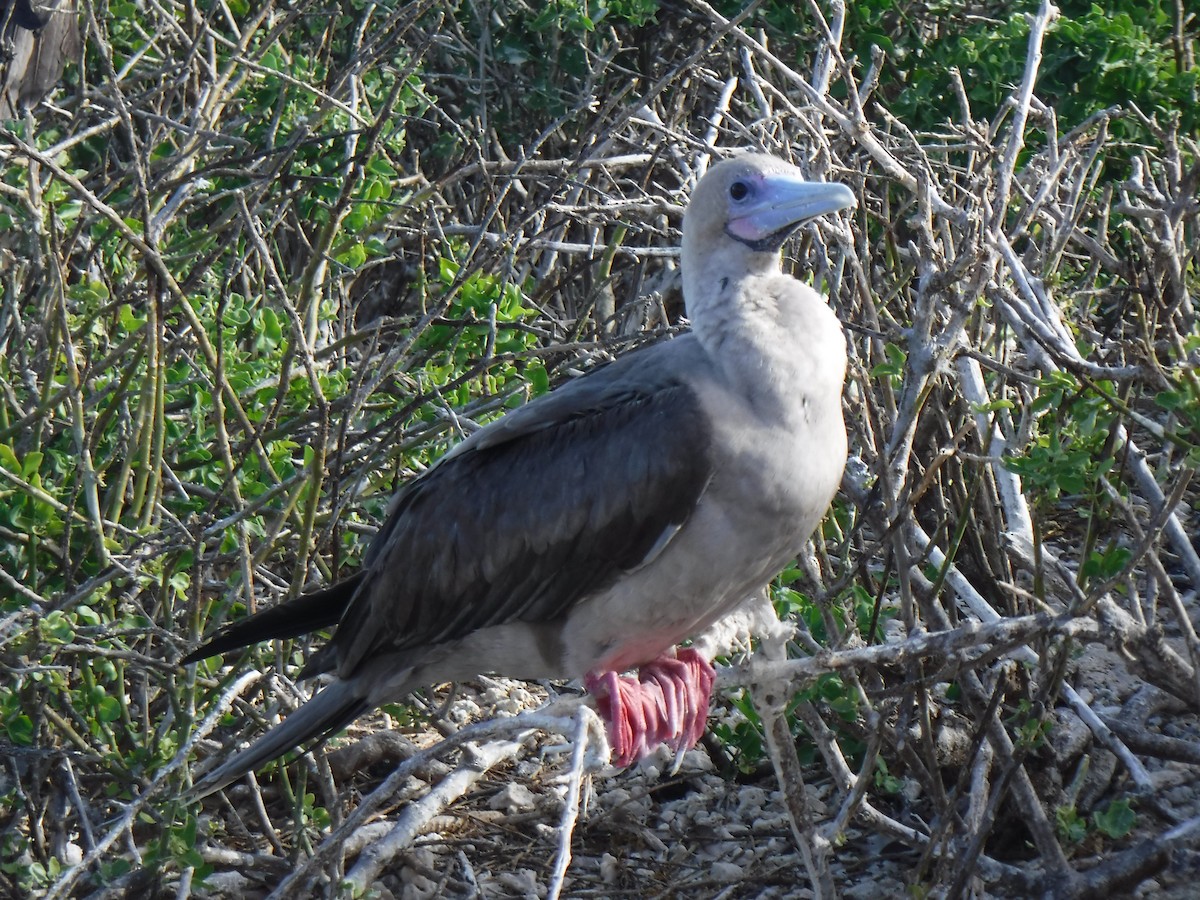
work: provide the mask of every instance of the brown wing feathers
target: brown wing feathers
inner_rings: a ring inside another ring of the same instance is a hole
[[[404,497],[387,529],[389,542],[353,600],[335,636],[339,674],[346,678],[371,655],[448,641],[486,626],[514,620],[534,622],[558,620],[577,601],[603,588],[641,562],[665,530],[686,521],[711,473],[703,417],[691,390],[678,384],[634,397],[496,445],[464,453],[433,469]]]

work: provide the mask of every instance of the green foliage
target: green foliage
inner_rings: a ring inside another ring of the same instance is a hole
[[[1030,412],[1039,416],[1037,433],[1027,447],[1005,459],[1005,466],[1020,475],[1034,495],[1049,503],[1064,497],[1089,500],[1103,496],[1099,482],[1115,465],[1111,450],[1112,431],[1118,421],[1118,415],[1107,394],[1085,389],[1068,373],[1056,372],[1041,380],[1037,397],[1030,406]]]
[[[812,703],[822,710],[834,713],[839,720],[849,725],[859,720],[859,699],[854,689],[835,674],[826,674],[818,677],[794,695],[787,711],[790,732],[796,740],[796,749],[801,762],[806,765],[817,762],[816,748],[802,722],[794,713],[800,703]],[[762,723],[750,692],[744,691],[729,700],[737,715],[732,725],[727,721],[715,721],[711,723],[712,732],[730,752],[732,764],[740,771],[748,773],[755,770],[766,761],[767,755]],[[855,760],[860,760],[865,746],[847,733],[841,736],[840,744]]]
[[[328,809],[316,804],[316,795],[308,791],[303,797],[300,815],[300,824],[321,831],[329,828],[332,818]]]
[[[727,721],[713,721],[710,726],[713,734],[722,744],[730,754],[732,765],[739,771],[746,773],[752,772],[767,758],[761,721],[749,692],[743,691],[729,700],[731,705],[740,714],[732,724]]]
[[[181,869],[191,867],[194,871],[194,877],[197,882],[202,882],[213,870],[213,866],[205,861],[200,852],[197,837],[199,822],[195,816],[187,815],[181,825],[171,825],[159,831],[158,838],[152,845],[144,861],[145,865],[152,869],[161,868],[168,863]]]
[[[1093,812],[1089,818],[1080,814],[1074,805],[1065,805],[1057,807],[1055,811],[1055,825],[1059,837],[1069,844],[1076,845],[1081,843],[1091,834],[1098,834],[1112,840],[1118,840],[1130,834],[1137,823],[1137,817],[1128,798],[1120,798],[1109,803],[1104,809]]]
[[[1103,551],[1095,551],[1087,559],[1081,568],[1080,577],[1085,583],[1092,580],[1103,582],[1115,578],[1124,571],[1132,557],[1132,551],[1128,548],[1111,542]]]
[[[856,691],[838,675],[830,673],[818,677],[812,685],[797,694],[797,700],[812,702],[832,711],[844,722],[851,723],[857,720],[860,707],[860,702]]]
[[[534,31],[561,31],[568,34],[577,34],[594,31],[602,21],[623,22],[639,27],[655,20],[659,7],[657,0],[593,0],[589,2],[582,0],[551,0],[544,4],[529,24]]]
[[[32,746],[34,739],[34,726],[32,718],[24,711],[20,696],[17,692],[3,689],[0,693],[0,720],[10,741],[19,746]]]
[[[513,151],[526,147],[530,138],[554,121],[568,119],[589,106],[596,94],[594,61],[622,43],[635,46],[647,40],[636,35],[640,29],[651,29],[659,20],[659,0],[552,0],[537,4],[502,4],[502,10],[465,3],[450,4],[449,11],[462,31],[488,58],[490,77],[477,84],[478,95],[464,115],[496,127],[500,140]],[[449,155],[459,152],[458,139],[448,130],[440,135],[437,152]],[[624,53],[623,65],[636,69],[640,63],[632,54]],[[614,92],[629,87],[627,77],[607,88]],[[477,74],[471,66],[456,74],[474,80]],[[433,93],[444,87],[435,82],[428,87]]]
[[[439,259],[439,275],[441,290],[448,300],[446,316],[453,324],[432,326],[421,336],[424,346],[441,348],[448,353],[447,362],[451,370],[457,372],[486,357],[489,350],[493,354],[519,354],[537,345],[536,335],[514,326],[534,316],[537,311],[526,306],[520,290],[513,283],[505,283],[494,276],[477,272],[458,284],[459,264],[449,257]]]
[[[824,609],[802,593],[790,586],[802,576],[798,569],[786,569],[771,587],[772,602],[781,621],[798,620],[820,643],[828,643],[836,639],[849,627],[870,644],[882,641],[884,625],[897,614],[895,608],[877,608],[876,601],[861,584],[852,584],[843,594],[827,603]],[[829,623],[834,624],[839,635],[829,635]]]
[[[1043,746],[1053,726],[1052,720],[1039,711],[1029,699],[1022,698],[1011,715],[1006,719],[1006,723],[1015,733],[1015,743],[1022,751],[1033,751]]]
[[[1011,4],[935,2],[928,5],[927,16],[908,16],[891,0],[870,0],[847,5],[847,32],[864,62],[872,45],[883,48],[888,58],[880,84],[892,112],[914,129],[935,130],[941,123],[958,117],[958,103],[949,72],[958,69],[976,118],[991,119],[1023,75],[1029,29],[1026,17],[1038,10],[1037,0]],[[1200,125],[1196,104],[1200,67],[1183,69],[1172,48],[1173,21],[1168,0],[1110,0],[1102,4],[1085,2],[1058,3],[1062,15],[1049,28],[1037,85],[1038,94],[1053,106],[1063,132],[1104,108],[1135,105],[1147,114],[1180,115],[1182,129],[1194,132]],[[1119,135],[1133,141],[1143,134],[1140,125],[1130,119],[1114,124]]]
[[[875,600],[857,584],[835,603],[829,603],[823,614],[820,607],[802,593],[789,586],[802,576],[798,569],[787,569],[771,586],[771,597],[776,613],[782,621],[797,620],[821,643],[830,643],[825,613],[840,631],[852,626],[862,638],[867,638],[873,620],[876,628],[872,641],[881,641],[883,624],[896,613],[894,609],[876,612]],[[815,748],[802,722],[794,713],[800,703],[812,704],[824,711],[833,713],[837,720],[851,726],[859,721],[860,699],[856,689],[837,675],[831,673],[819,676],[793,695],[787,713],[790,730],[797,741],[797,751],[805,765],[816,761]],[[736,716],[733,725],[726,721],[714,721],[712,731],[731,753],[733,764],[742,772],[752,772],[766,760],[766,753],[761,721],[749,692],[742,692],[731,700]],[[853,754],[863,752],[864,746],[848,733],[842,736],[841,745]],[[885,763],[880,778],[888,779]]]
[[[876,758],[874,781],[876,788],[886,794],[897,795],[902,792],[904,785],[904,780],[890,773],[888,765],[885,759],[881,757]]]
[[[1182,69],[1171,48],[1172,15],[1166,2],[1109,2],[1103,4],[1064,3],[1064,15],[1055,23],[1050,33],[1043,68],[1042,90],[1047,97],[1054,98],[1057,113],[1068,126],[1103,108],[1136,105],[1143,113],[1163,117],[1181,113],[1181,127],[1186,131],[1195,131],[1200,124],[1195,104],[1200,78],[1200,68]],[[1118,134],[1131,140],[1139,138],[1140,127],[1132,123],[1117,123]]]
[[[828,644],[835,638],[828,633],[828,624],[833,622],[840,633],[852,627],[861,638],[873,643],[881,642],[885,623],[896,615],[896,609],[877,609],[875,600],[858,584],[851,586],[845,595],[828,604],[824,610],[801,592],[789,586],[801,578],[799,569],[788,569],[771,585],[771,597],[776,613],[782,621],[797,620],[819,643]],[[854,686],[845,682],[840,676],[831,673],[818,676],[794,695],[788,710],[789,727],[796,739],[800,759],[807,764],[816,761],[815,748],[803,724],[793,712],[800,703],[808,703],[833,714],[846,725],[857,723],[860,715],[860,697]],[[734,766],[745,772],[751,772],[764,762],[766,755],[761,722],[750,694],[744,691],[730,702],[739,715],[733,723],[713,722],[712,730],[731,753]],[[865,747],[848,733],[841,736],[841,745],[852,753],[862,753]],[[880,783],[895,786],[902,783],[887,774],[886,765],[881,759],[876,765],[883,765]]]
[[[886,362],[877,365],[871,369],[870,374],[874,377],[885,377],[891,380],[894,386],[898,387],[902,382],[907,360],[907,353],[899,346],[890,342],[885,345]]]
[[[1200,466],[1200,381],[1186,368],[1180,367],[1169,389],[1161,391],[1154,396],[1154,402],[1161,408],[1169,412],[1177,441],[1186,448],[1188,464],[1194,468]],[[1184,348],[1186,352],[1193,353],[1200,348],[1200,335],[1194,335]]]
[[[1114,840],[1122,838],[1131,833],[1137,822],[1137,815],[1133,812],[1131,801],[1127,798],[1121,798],[1111,802],[1103,811],[1093,812],[1091,819],[1093,825],[1097,831]]]
[[[1055,823],[1056,831],[1061,839],[1070,844],[1077,844],[1082,842],[1087,834],[1087,820],[1081,816],[1073,804],[1056,807],[1055,814]]]

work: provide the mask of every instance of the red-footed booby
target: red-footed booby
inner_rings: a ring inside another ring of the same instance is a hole
[[[493,673],[520,678],[583,678],[607,720],[615,764],[626,766],[664,741],[678,750],[692,746],[702,734],[713,680],[712,663],[691,649],[675,650],[764,587],[800,549],[830,505],[847,459],[841,401],[846,362],[843,328],[820,294],[780,270],[781,244],[804,220],[855,205],[853,193],[842,184],[808,182],[794,166],[764,154],[744,154],[713,166],[695,188],[684,217],[681,272],[691,333],[640,349],[518,408],[470,436],[399,492],[358,573],[346,581],[231,624],[182,662],[187,663],[266,639],[289,637],[336,625],[332,639],[312,657],[300,676],[330,673],[334,678],[286,720],[197,782],[188,799],[203,797],[294,747],[333,734],[370,709],[400,699],[417,687]]]

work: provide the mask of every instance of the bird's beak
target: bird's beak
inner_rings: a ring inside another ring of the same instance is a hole
[[[759,200],[728,221],[727,230],[731,236],[755,249],[777,249],[794,229],[802,223],[817,216],[856,206],[855,196],[846,185],[834,182],[810,182],[789,173],[768,173],[763,176],[758,194]]]

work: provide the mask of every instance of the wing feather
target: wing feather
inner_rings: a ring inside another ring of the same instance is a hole
[[[374,654],[399,652],[458,638],[484,627],[513,621],[548,622],[561,618],[575,604],[606,587],[660,551],[691,514],[711,478],[713,465],[708,423],[694,388],[675,378],[649,378],[646,384],[599,392],[582,406],[560,402],[561,413],[543,409],[540,417],[528,416],[524,428],[508,425],[502,440],[487,436],[449,455],[405,489],[367,556],[372,562],[334,637],[328,664],[345,678]]]

